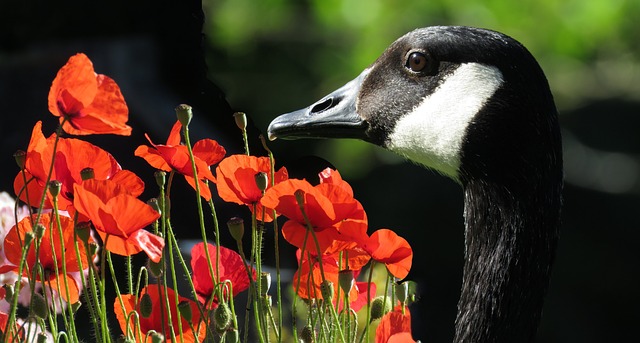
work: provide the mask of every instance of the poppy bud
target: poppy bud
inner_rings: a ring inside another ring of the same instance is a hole
[[[166,173],[165,171],[157,170],[158,171],[154,172],[154,177],[157,185],[161,188],[163,188],[165,184],[166,180]]]
[[[132,339],[127,337],[123,334],[122,334],[117,338],[116,342],[119,343],[134,343],[136,342]]]
[[[154,343],[161,343],[165,342],[165,339],[163,335],[162,334],[157,332],[154,332],[150,334],[151,342]]]
[[[80,173],[82,181],[87,180],[94,179],[95,175],[93,168],[88,167],[83,169],[82,169]]]
[[[403,305],[408,305],[407,301],[409,300],[409,290],[410,286],[409,282],[403,282],[398,284],[398,283],[394,284],[394,286],[396,297]]]
[[[330,301],[333,299],[334,293],[334,286],[333,282],[326,280],[320,284],[322,298],[326,301]]]
[[[89,252],[91,257],[95,256],[97,254],[99,247],[97,243],[93,242],[92,242],[90,243],[89,244]]]
[[[268,313],[272,305],[272,297],[268,295],[261,297],[261,301],[262,309],[264,313]]]
[[[48,308],[46,302],[46,301],[42,295],[38,293],[34,293],[31,298],[31,310],[33,311],[33,315],[37,316],[39,318],[43,319],[47,317],[48,315]]]
[[[41,239],[43,236],[46,229],[42,224],[38,223],[35,227],[34,229],[34,233],[36,238]]]
[[[192,107],[188,105],[184,104],[179,104],[175,109],[178,120],[179,120],[183,127],[187,127],[189,124],[193,116],[192,109]]]
[[[347,296],[353,287],[355,282],[353,271],[349,269],[347,269],[339,271],[338,278],[339,285],[342,290],[345,294]]]
[[[76,224],[75,231],[77,235],[81,240],[83,242],[87,245],[90,235],[90,231],[91,227],[89,222],[80,222]]]
[[[226,329],[230,325],[231,321],[232,314],[227,303],[222,301],[214,311],[214,322],[217,330],[222,330]]]
[[[246,114],[243,112],[235,112],[233,115],[235,122],[238,128],[243,131],[246,130],[247,125],[247,121]]]
[[[20,170],[23,170],[25,167],[26,160],[27,154],[26,152],[22,150],[19,150],[15,152],[13,156]]]
[[[223,335],[223,339],[222,341],[230,343],[235,343],[239,342],[239,333],[237,329],[233,328],[230,329],[225,331]]]
[[[29,231],[25,233],[24,241],[24,245],[27,246],[31,243],[34,237],[34,233],[30,231]]]
[[[48,337],[46,333],[42,332],[41,332],[37,334],[37,337],[36,342],[39,343],[44,343],[48,342]]]
[[[12,303],[12,301],[15,291],[14,285],[12,284],[7,283],[2,286],[4,288],[5,292],[5,299],[8,303]]]
[[[315,333],[313,327],[309,325],[307,325],[302,328],[299,339],[300,337],[301,342],[306,343],[314,343],[315,341]]]
[[[255,174],[255,178],[256,184],[259,190],[263,192],[267,189],[269,180],[268,177],[267,173],[263,172],[259,172]]]
[[[161,210],[157,199],[156,198],[152,198],[147,201],[147,204],[153,208],[153,210],[161,214]]]
[[[82,302],[80,301],[78,301],[76,302],[72,304],[71,303],[71,307],[74,313],[78,313],[77,312],[80,308],[82,306]]]
[[[189,302],[187,301],[181,301],[178,305],[177,307],[180,314],[184,319],[190,322],[192,319],[192,310]]]
[[[304,207],[305,197],[305,193],[303,190],[299,189],[294,192],[295,197],[299,207],[302,208]]]
[[[62,184],[60,181],[56,180],[51,180],[48,185],[48,189],[50,193],[54,198],[58,196],[60,192]]]
[[[140,299],[139,308],[140,314],[143,318],[147,318],[151,315],[153,308],[153,303],[151,297],[148,293],[144,293]]]
[[[385,314],[391,310],[392,305],[390,297],[386,296],[378,296],[372,300],[371,307],[371,321],[376,320],[382,318]]]
[[[227,226],[232,236],[237,242],[241,242],[243,237],[244,231],[244,222],[242,218],[236,217],[234,217],[227,221]]]
[[[262,272],[261,275],[261,279],[260,290],[262,295],[265,296],[267,295],[271,285],[271,276],[269,272]]]
[[[157,263],[153,262],[152,260],[148,260],[148,269],[152,276],[156,278],[159,278],[163,273],[164,268],[163,267],[163,260],[162,260]]]

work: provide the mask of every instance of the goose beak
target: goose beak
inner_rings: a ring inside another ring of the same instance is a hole
[[[353,138],[364,139],[368,124],[358,114],[356,110],[356,103],[363,81],[369,72],[368,68],[356,78],[335,91],[324,97],[309,107],[285,114],[279,116],[271,122],[268,128],[268,134],[270,141],[277,138],[288,139],[311,138]]]

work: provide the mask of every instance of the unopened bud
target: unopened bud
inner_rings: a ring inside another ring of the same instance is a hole
[[[51,180],[48,185],[48,189],[50,193],[53,197],[57,197],[60,193],[61,188],[62,184],[60,181],[56,180]]]
[[[403,282],[399,284],[394,284],[395,293],[397,298],[402,304],[406,304],[406,302],[408,298],[409,292],[408,294],[409,289],[409,285],[407,282]]]
[[[306,326],[302,328],[299,339],[304,343],[315,343],[315,333],[313,327],[309,325],[306,325]]]
[[[150,295],[148,293],[144,293],[140,299],[139,306],[140,315],[144,318],[148,318],[151,314],[153,310],[153,302]]]
[[[71,308],[74,313],[78,313],[77,312],[80,308],[82,306],[82,302],[80,301],[74,302],[76,303],[71,304]]]
[[[95,175],[93,168],[88,167],[81,170],[80,174],[83,181],[86,180],[94,179]]]
[[[75,231],[77,235],[83,243],[87,244],[90,237],[90,234],[91,226],[90,222],[78,222],[75,227]]]
[[[24,238],[24,242],[25,246],[28,246],[32,241],[34,237],[34,233],[32,231],[28,231],[27,233],[26,231]]]
[[[5,292],[5,297],[4,297],[7,302],[11,304],[13,300],[12,301],[15,291],[14,285],[9,283],[7,283],[2,286],[4,288]]]
[[[46,333],[45,332],[41,332],[37,334],[37,337],[36,342],[39,343],[44,343],[48,342],[48,337]]]
[[[326,301],[330,302],[333,298],[334,294],[334,286],[333,282],[326,280],[322,282],[320,286],[322,298]]]
[[[157,185],[161,188],[163,188],[165,184],[166,180],[166,172],[161,170],[156,170],[158,171],[154,172],[154,177]]]
[[[269,181],[269,179],[267,173],[263,172],[259,172],[255,174],[255,178],[256,184],[259,190],[263,192],[267,189]]]
[[[271,276],[269,272],[262,272],[261,275],[260,291],[263,296],[265,296],[268,294],[271,284]]]
[[[244,222],[242,218],[236,217],[234,217],[227,221],[227,226],[229,230],[231,235],[237,242],[241,242],[243,237],[244,231]]]
[[[392,306],[391,299],[389,296],[378,296],[372,300],[371,307],[371,321],[379,319],[383,317],[386,313],[390,311]]]
[[[341,289],[347,297],[353,287],[355,282],[353,271],[349,269],[347,269],[339,271],[338,278],[339,285]]]
[[[183,300],[177,305],[180,314],[184,319],[190,322],[192,319],[192,311],[191,306],[189,302],[185,300]]]
[[[243,131],[246,130],[247,125],[247,121],[246,114],[242,112],[235,112],[233,115],[235,122],[238,128]]]
[[[22,150],[19,150],[15,152],[13,156],[19,168],[22,170],[26,167],[25,166],[27,154],[26,152]]]
[[[37,239],[41,239],[43,237],[46,230],[46,227],[43,225],[39,223],[35,226],[34,231],[35,236]]]
[[[90,243],[89,244],[89,249],[90,257],[92,257],[96,255],[99,249],[98,243],[92,242]]]
[[[39,293],[34,293],[31,298],[31,308],[33,312],[33,316],[34,315],[42,319],[47,317],[48,315],[48,309],[45,298]]]
[[[165,338],[164,337],[161,333],[157,332],[154,332],[149,335],[152,343],[161,343],[165,342]]]
[[[157,198],[152,198],[147,201],[147,204],[153,208],[153,210],[160,214],[161,214],[161,210]]]
[[[305,197],[305,193],[303,190],[299,189],[294,192],[294,193],[297,203],[300,208],[302,208],[304,207]]]
[[[188,105],[184,104],[179,104],[175,109],[176,114],[178,119],[182,125],[183,127],[187,127],[189,124],[193,116],[192,109],[192,107]]]
[[[159,278],[163,273],[164,267],[163,269],[164,263],[164,259],[161,259],[160,261],[156,263],[151,260],[148,260],[148,269],[152,276],[156,278]]]
[[[229,343],[235,343],[239,342],[239,333],[237,329],[233,328],[226,330],[223,335],[224,339],[222,341]]]
[[[214,317],[215,325],[217,330],[223,330],[229,327],[232,318],[232,314],[227,303],[222,301],[214,311]]]

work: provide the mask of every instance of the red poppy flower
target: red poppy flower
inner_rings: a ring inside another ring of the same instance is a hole
[[[149,164],[155,168],[169,172],[173,170],[183,175],[188,183],[195,189],[195,182],[194,175],[187,147],[180,144],[180,131],[182,127],[179,121],[176,121],[167,140],[166,145],[154,144],[146,133],[145,135],[152,146],[139,146],[135,151],[135,155],[144,158]],[[194,144],[192,148],[197,172],[198,180],[201,196],[208,201],[211,199],[211,191],[203,181],[206,179],[215,183],[215,178],[208,167],[221,161],[226,153],[225,149],[214,140],[210,139],[202,139]]]
[[[220,260],[219,269],[221,282],[229,280],[232,284],[234,297],[241,292],[249,288],[250,283],[242,257],[234,251],[224,247],[220,247]],[[191,251],[191,265],[193,273],[193,282],[199,300],[203,305],[209,302],[214,291],[214,281],[216,278],[210,274],[204,248],[204,242],[195,244]],[[214,274],[216,271],[216,246],[208,243],[208,251],[212,265]],[[210,307],[217,307],[217,299],[214,299]],[[252,278],[255,280],[256,275],[254,270],[251,266]]]
[[[387,229],[379,229],[372,234],[369,238],[361,242],[361,247],[370,254],[375,261],[385,264],[389,272],[397,278],[402,279],[406,277],[411,269],[413,253],[411,247],[407,241],[391,230]]]
[[[298,270],[294,274],[292,282],[294,289],[299,296],[304,299],[314,298],[319,299],[323,299],[321,291],[321,285],[323,281],[322,272],[324,269],[324,279],[330,281],[334,284],[334,299],[336,299],[337,293],[339,291],[338,276],[341,269],[349,269],[359,271],[370,259],[369,255],[365,252],[358,248],[342,250],[342,262],[340,259],[340,252],[322,255],[322,270],[320,268],[317,255],[305,253],[305,257],[301,260],[301,250],[297,249],[297,256],[299,264]],[[349,295],[349,301],[353,304],[354,301],[358,300],[360,289],[354,286]],[[298,278],[300,278],[300,282],[298,285]]]
[[[269,188],[272,182],[270,174],[270,161],[268,157],[259,157],[244,155],[232,155],[222,160],[216,169],[217,185],[219,196],[226,201],[248,206],[252,212],[255,203],[256,207],[256,218],[261,221],[264,217],[264,222],[273,222],[272,209],[265,210],[264,206],[259,202],[263,195],[262,191],[258,187],[255,180],[255,175],[261,171],[269,175],[267,184]],[[284,167],[275,173],[274,184],[279,183],[289,178],[287,171]]]
[[[70,303],[77,303],[81,287],[76,281],[72,274],[79,271],[77,256],[74,249],[74,227],[72,218],[60,215],[60,221],[62,232],[61,236],[56,222],[51,213],[45,213],[40,216],[40,223],[45,229],[40,243],[39,256],[36,256],[36,249],[30,248],[27,257],[26,263],[30,270],[34,269],[38,260],[44,269],[44,280],[36,280],[57,291],[64,300]],[[24,237],[27,232],[33,232],[32,222],[36,222],[37,214],[24,218],[6,234],[3,247],[6,258],[4,265],[0,266],[0,274],[10,271],[18,272],[20,263],[22,247],[24,246]],[[82,242],[78,242],[82,265],[88,269],[89,265]],[[66,276],[62,272],[62,266],[63,260],[66,265]],[[23,277],[30,277],[29,271],[25,267]],[[65,288],[65,277],[69,288],[69,298]],[[63,253],[61,242],[64,242],[65,250]],[[56,263],[58,267],[57,274],[55,267]]]
[[[104,243],[106,249],[116,254],[128,256],[144,251],[152,261],[159,262],[164,244],[164,239],[153,234],[143,229],[159,218],[160,214],[152,209],[152,207],[127,193],[124,187],[111,180],[87,180],[80,184],[74,185],[75,197],[74,204],[78,212],[82,213],[90,219]]]
[[[415,343],[415,341],[411,335],[411,316],[408,307],[405,307],[403,315],[402,306],[397,306],[394,310],[387,313],[383,316],[376,330],[376,343]]]
[[[131,135],[131,127],[126,124],[128,117],[128,109],[119,87],[114,80],[104,75],[95,73],[92,63],[86,55],[80,53],[71,57],[68,61],[58,72],[51,86],[48,98],[49,109],[52,114],[59,117],[61,123],[66,119],[63,128],[67,133],[75,135],[104,134]]]
[[[307,232],[307,226],[295,196],[296,191],[304,192],[304,209],[320,245],[320,253],[331,253],[343,249],[357,241],[363,239],[367,229],[367,218],[361,204],[354,198],[350,187],[346,187],[341,183],[324,182],[314,187],[305,180],[289,179],[278,184],[267,190],[261,201],[262,205],[268,208],[275,208],[277,212],[289,218],[282,228],[283,236],[287,241],[297,247],[302,248]],[[305,250],[316,253],[315,243],[311,236],[308,236]]]
[[[171,342],[170,329],[170,324],[176,335],[176,342],[202,342],[206,334],[206,327],[201,320],[200,314],[197,303],[187,298],[178,296],[178,303],[187,303],[191,307],[192,321],[188,321],[182,316],[181,321],[182,335],[179,331],[177,307],[174,290],[170,288],[166,288],[166,296],[168,299],[172,322],[168,322],[168,312],[166,306],[164,289],[158,285],[148,285],[141,290],[140,294],[140,298],[136,299],[134,295],[128,294],[122,295],[122,299],[124,304],[124,308],[116,297],[114,304],[114,310],[121,329],[123,333],[133,332],[135,336],[135,342],[151,342],[150,338],[145,340],[145,336],[149,331],[154,330],[159,333],[165,333],[165,342]],[[148,317],[143,317],[140,313],[140,300],[144,294],[148,294],[152,302],[151,312]],[[138,328],[135,324],[134,316],[129,315],[134,310],[138,312],[139,316],[140,331],[142,336],[138,336]],[[191,325],[196,330],[195,334],[191,329]],[[125,320],[128,315],[130,321]]]
[[[55,153],[55,161],[50,180],[58,180],[63,184],[58,199],[58,206],[60,210],[67,210],[71,212],[74,193],[73,185],[82,182],[81,171],[86,168],[91,168],[94,173],[94,178],[98,180],[111,179],[126,187],[127,192],[134,196],[140,195],[144,189],[144,182],[130,171],[123,170],[111,154],[100,148],[87,142],[76,139],[66,138],[60,138]],[[38,207],[43,192],[54,153],[55,134],[46,139],[42,132],[42,122],[38,121],[34,127],[28,148],[25,164],[25,169],[27,184],[26,192],[22,191],[25,185],[23,176],[21,172],[14,178],[14,190],[21,200],[34,207]],[[47,193],[45,208],[52,208],[51,196]]]

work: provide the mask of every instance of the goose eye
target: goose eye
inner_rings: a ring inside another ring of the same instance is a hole
[[[427,58],[424,53],[418,52],[414,52],[409,55],[405,66],[414,72],[422,72],[427,66]]]

